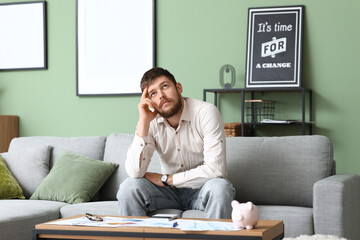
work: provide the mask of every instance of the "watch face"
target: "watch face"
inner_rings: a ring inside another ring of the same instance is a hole
[[[162,183],[163,182],[166,182],[167,178],[167,175],[163,175],[161,178]]]

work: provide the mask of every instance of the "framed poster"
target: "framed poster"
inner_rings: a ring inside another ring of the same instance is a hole
[[[247,50],[246,71],[245,88],[272,88],[295,87],[301,87],[302,59],[303,25],[304,6],[288,6],[284,7],[256,8],[250,8],[248,14],[248,29]]]
[[[0,70],[17,70],[40,69],[47,69],[47,61],[46,57],[47,53],[46,34],[46,8],[45,1],[38,1],[34,2],[24,2],[0,4]]]
[[[155,66],[155,0],[77,0],[77,42],[76,46],[77,66],[77,96],[112,95],[140,95],[140,81],[142,76],[146,71]]]

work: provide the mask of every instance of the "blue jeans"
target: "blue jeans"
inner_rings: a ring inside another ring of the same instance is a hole
[[[232,210],[231,203],[235,194],[235,190],[230,182],[221,178],[217,178],[209,180],[199,189],[183,188],[160,187],[153,184],[144,178],[127,178],[124,182],[120,184],[119,190],[117,194],[117,198],[119,202],[119,212],[120,216],[146,216],[148,211],[149,212],[161,209],[178,209],[183,211],[190,210],[200,210],[205,211],[206,218],[221,219],[219,218],[230,219]]]

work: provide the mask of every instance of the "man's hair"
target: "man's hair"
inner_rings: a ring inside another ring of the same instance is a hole
[[[159,67],[155,67],[145,72],[141,80],[140,86],[141,88],[142,93],[144,89],[151,84],[152,81],[161,76],[163,76],[167,77],[170,81],[174,83],[175,87],[177,82],[174,77],[168,70]]]

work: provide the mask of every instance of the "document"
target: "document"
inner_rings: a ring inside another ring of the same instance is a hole
[[[208,230],[215,231],[238,231],[242,229],[236,229],[233,223],[233,222],[212,221],[194,220],[178,219],[178,228],[183,231],[210,231]]]
[[[127,226],[150,227],[164,227],[171,228],[173,227],[173,223],[167,219],[156,219],[148,218],[144,219],[136,218],[128,218],[114,217],[106,216],[102,217],[103,221],[92,221],[84,217],[74,218],[51,222],[46,224],[65,225],[81,226],[102,227],[115,227]]]
[[[266,123],[281,124],[289,124],[297,122],[300,122],[296,120],[278,120],[268,119],[264,119],[259,122],[261,123]]]
[[[84,216],[84,217],[75,218],[56,221],[50,222],[45,224],[64,225],[80,226],[103,227],[120,227],[124,226],[131,227],[129,226],[138,227],[153,227],[176,228],[185,231],[237,231],[242,229],[235,229],[233,222],[210,221],[181,219],[169,220],[165,218],[130,218],[112,217],[108,216],[102,217],[103,221],[92,221],[88,219]]]

